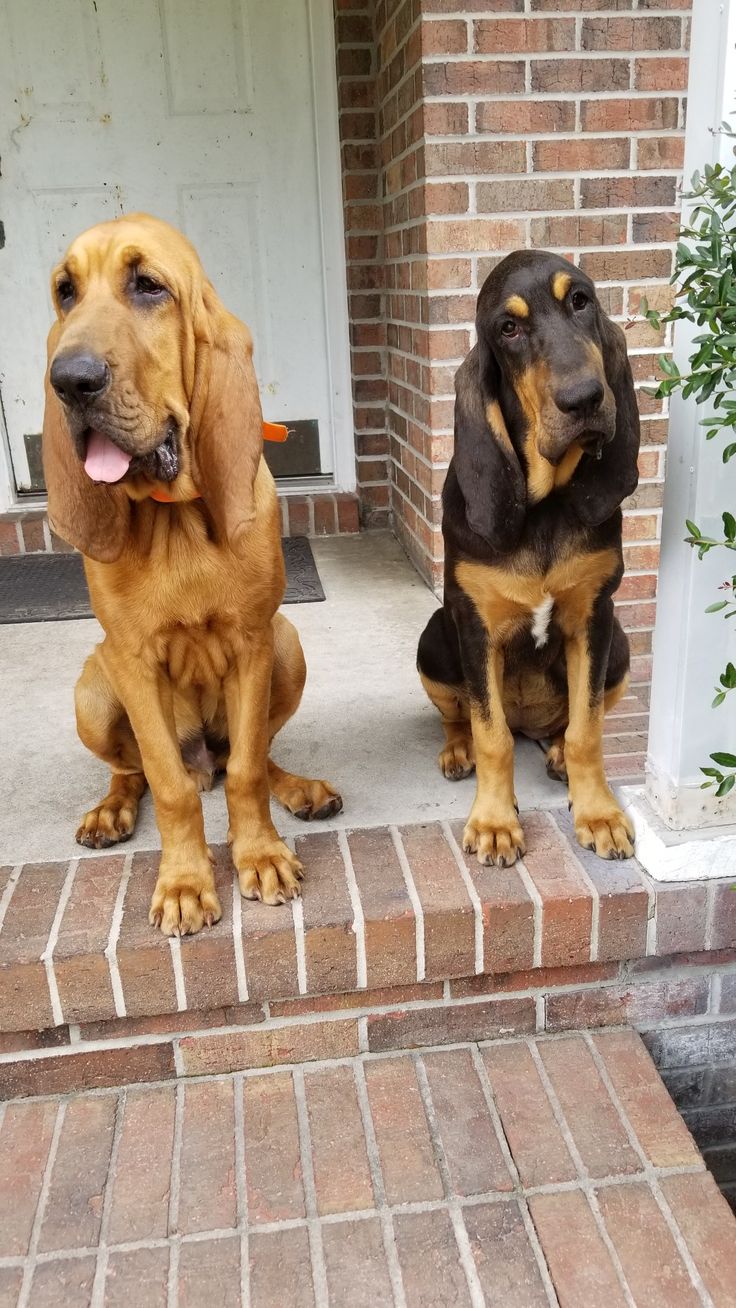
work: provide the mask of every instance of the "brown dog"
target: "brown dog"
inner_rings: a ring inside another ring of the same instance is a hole
[[[151,787],[162,844],[161,862],[149,918],[167,934],[190,934],[220,917],[198,790],[209,788],[215,771],[225,767],[232,854],[243,895],[275,904],[298,895],[302,865],[277,835],[270,816],[269,790],[299,818],[325,817],[341,810],[342,800],[329,784],[285,773],[268,758],[269,742],[300,704],[306,669],[297,631],[278,611],[286,587],[274,482],[262,458],[262,418],[248,329],[223,308],[189,242],[169,225],[143,214],[93,227],[77,239],[51,277],[57,319],[49,334],[43,443],[50,521],[55,531],[82,552],[93,608],[106,636],[87,661],[75,691],[79,737],[113,771],[109,794],[83,818],[76,840],[96,849],[130,837],[146,782]]]

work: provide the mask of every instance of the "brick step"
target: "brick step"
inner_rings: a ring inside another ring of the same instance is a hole
[[[191,1304],[248,1302],[254,1308],[421,1306],[503,1304],[505,1308],[541,1308],[545,1305],[730,1305],[736,1283],[736,1224],[636,1033],[624,1031],[461,1044],[417,1053],[349,1056],[313,1066],[209,1076],[186,1082],[10,1103],[0,1109],[0,1294],[2,1303]]]

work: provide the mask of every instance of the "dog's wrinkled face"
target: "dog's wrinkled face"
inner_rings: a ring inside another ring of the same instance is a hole
[[[573,265],[558,256],[542,252],[520,251],[504,259],[488,278],[479,296],[477,318],[479,340],[496,364],[499,372],[499,396],[510,432],[517,425],[512,421],[518,409],[526,429],[524,444],[527,456],[538,455],[557,467],[571,447],[600,458],[603,447],[615,436],[616,404],[605,374],[600,327],[600,310],[592,281]]]
[[[52,292],[58,320],[48,378],[63,406],[71,437],[92,481],[114,483],[140,474],[168,483],[178,476],[188,421],[193,377],[192,300],[205,281],[198,258],[186,239],[162,222],[144,216],[102,224],[76,239],[52,275]]]

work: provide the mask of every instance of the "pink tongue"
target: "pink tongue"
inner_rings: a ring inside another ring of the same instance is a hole
[[[132,457],[119,449],[109,438],[99,431],[93,430],[89,436],[84,467],[89,477],[95,482],[114,483],[120,480],[128,469]]]

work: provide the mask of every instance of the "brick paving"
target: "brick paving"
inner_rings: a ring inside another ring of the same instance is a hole
[[[353,1058],[162,1084],[7,1102],[0,1112],[0,1306],[99,1305],[219,1305],[445,1308],[449,1305],[590,1308],[591,1304],[731,1308],[736,1290],[736,1224],[636,1033],[619,1031],[519,1039]]]

